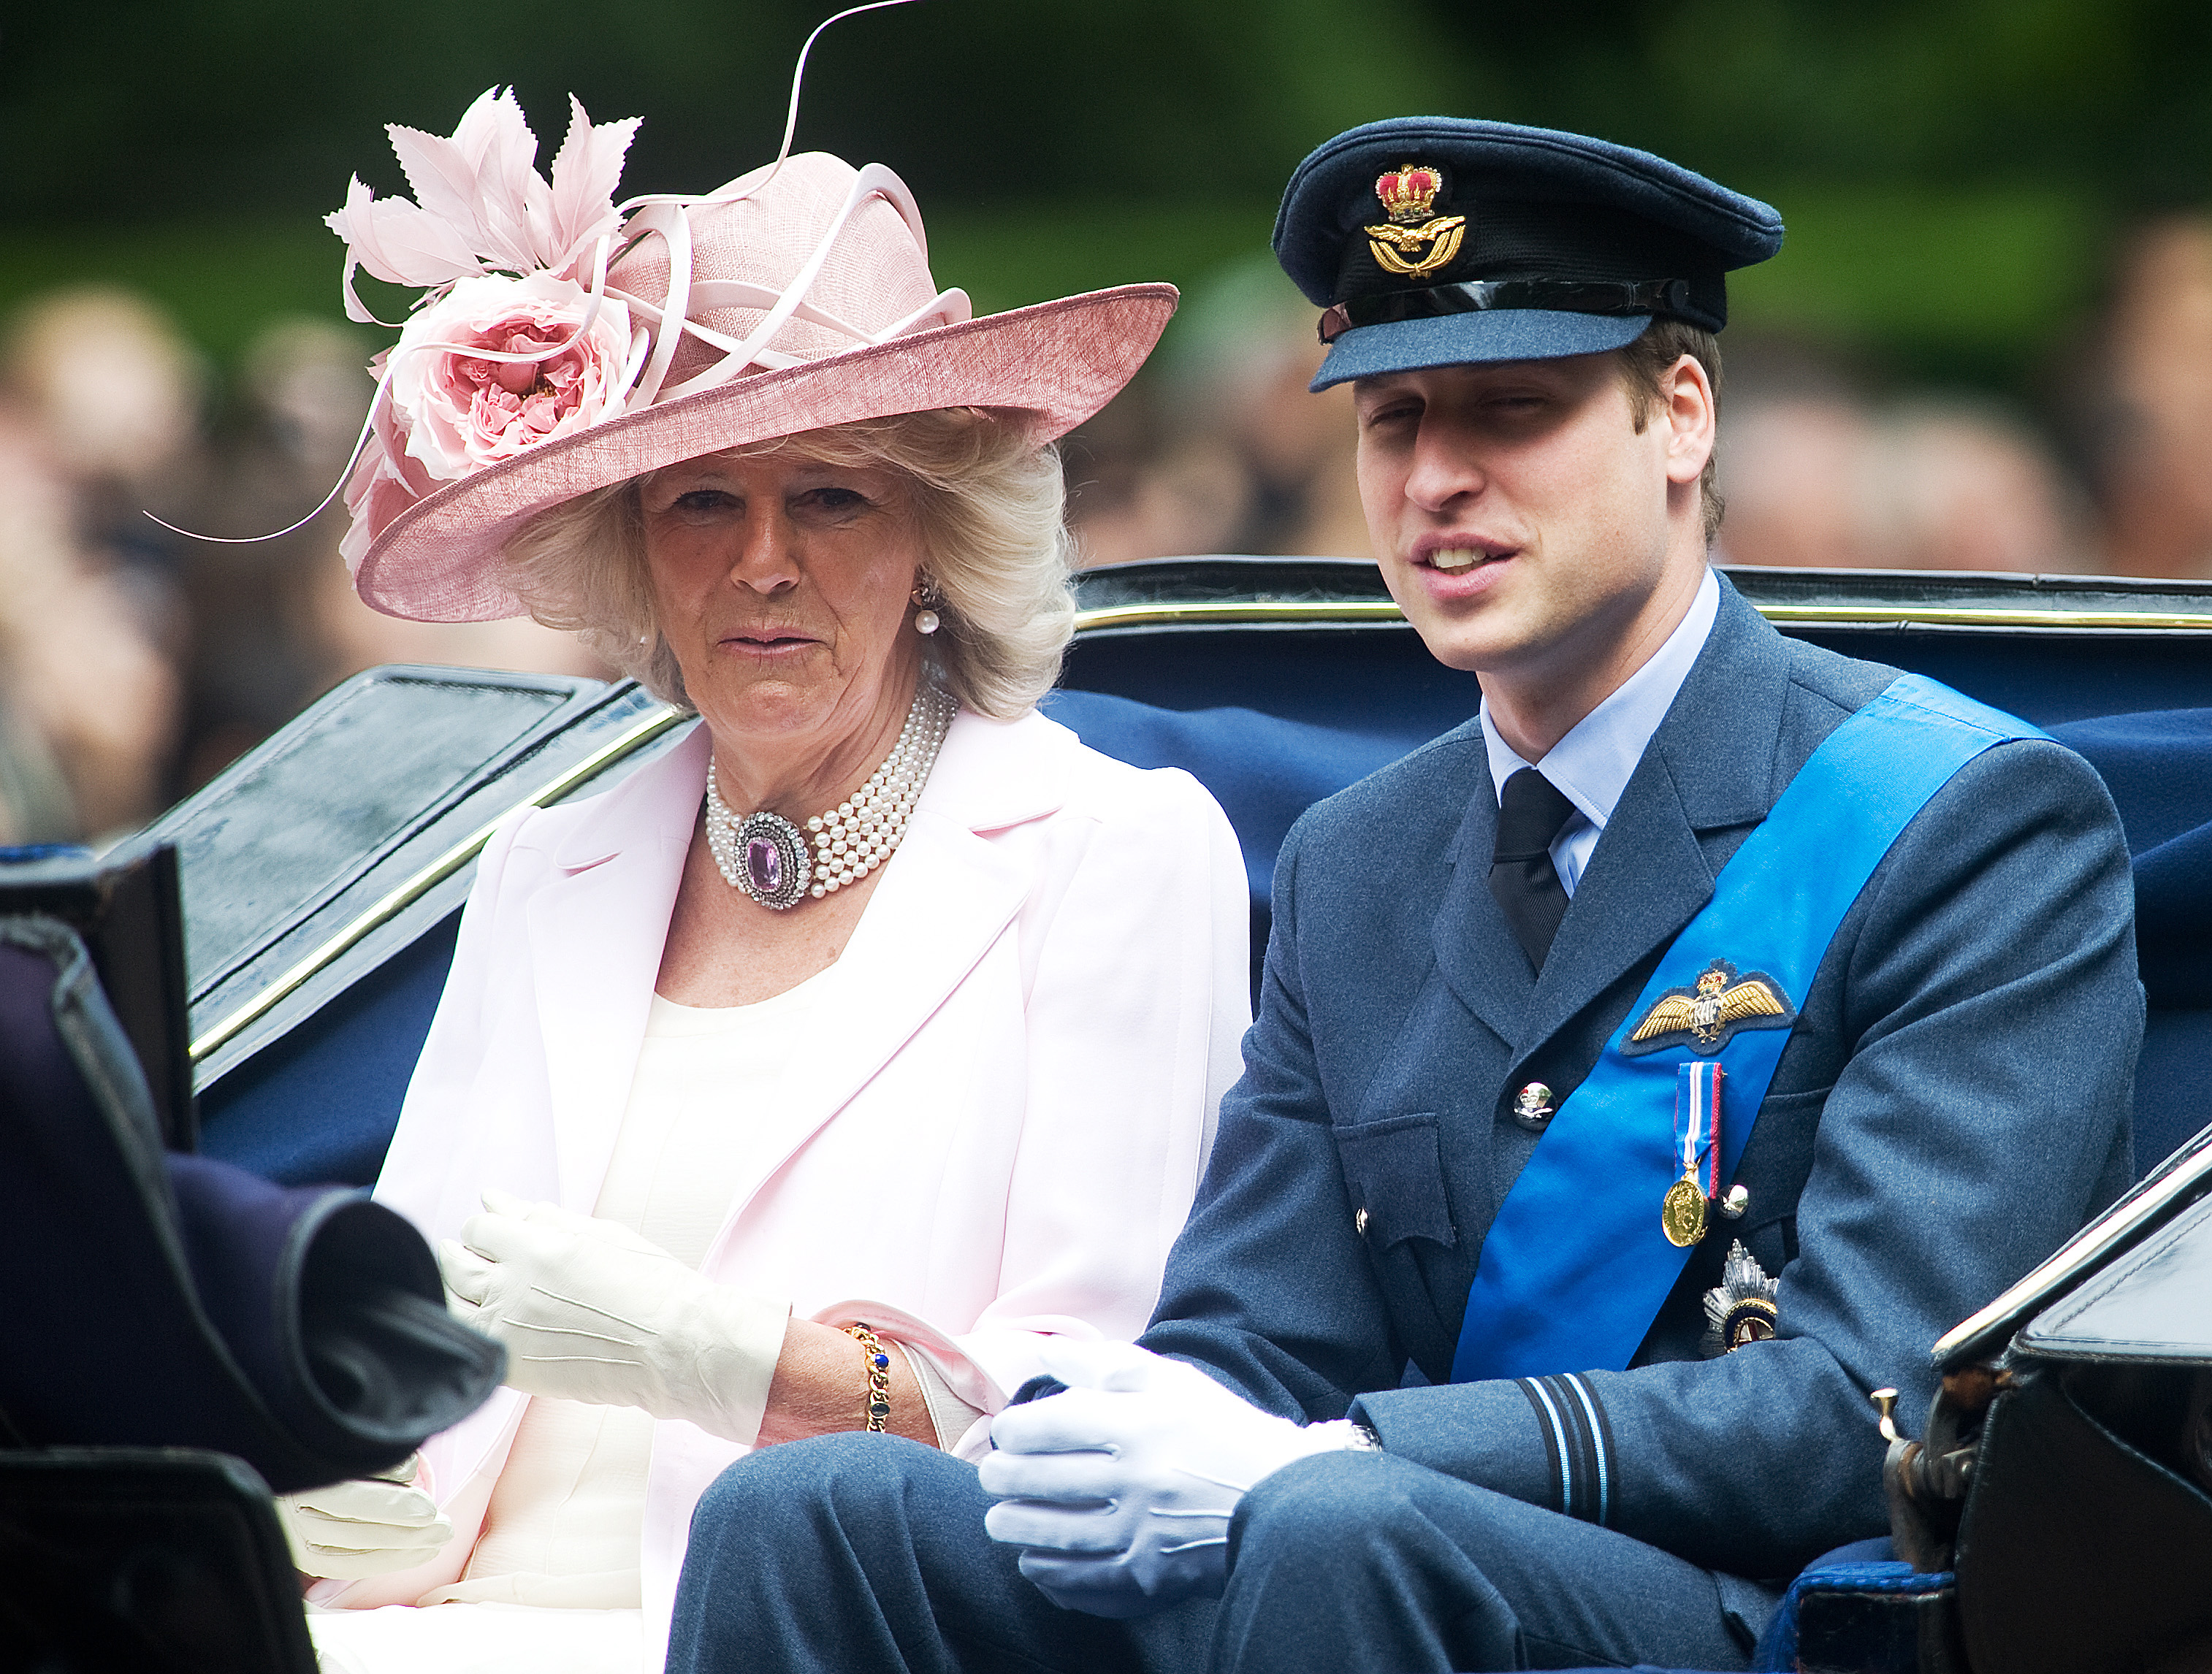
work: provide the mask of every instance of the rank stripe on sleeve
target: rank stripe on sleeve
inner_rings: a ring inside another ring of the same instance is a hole
[[[1614,1444],[1609,1423],[1595,1390],[1582,1374],[1565,1374],[1556,1380],[1576,1400],[1587,1422],[1591,1442],[1596,1496],[1596,1513],[1593,1520],[1603,1526],[1610,1526],[1610,1494],[1613,1476]]]
[[[1555,1403],[1537,1380],[1523,1378],[1516,1381],[1531,1406],[1545,1440],[1553,1486],[1553,1504],[1547,1508],[1565,1511],[1569,1506],[1575,1474],[1567,1451],[1564,1428]]]
[[[1535,1416],[1545,1438],[1553,1480],[1554,1510],[1601,1526],[1609,1526],[1611,1488],[1613,1473],[1613,1442],[1608,1422],[1595,1390],[1578,1374],[1516,1380]]]

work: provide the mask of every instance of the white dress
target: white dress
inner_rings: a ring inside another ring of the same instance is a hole
[[[425,1594],[416,1606],[310,1611],[310,1625],[323,1669],[341,1674],[635,1674],[642,1657],[638,1553],[654,1420],[641,1410],[537,1397],[526,1410],[461,1580]],[[803,1011],[835,1001],[837,966],[781,995],[750,1006],[693,1009],[653,996],[644,1046],[595,1215],[629,1227],[693,1266],[702,1261],[730,1207],[736,1184],[751,1176],[760,1124],[748,1118],[775,1106]],[[957,1435],[975,1416],[933,1377],[932,1416]]]

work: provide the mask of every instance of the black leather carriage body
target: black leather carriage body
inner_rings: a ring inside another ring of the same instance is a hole
[[[1893,1440],[1884,1469],[1897,1553],[1921,1574],[1884,1590],[1872,1570],[1802,1600],[1798,1667],[1944,1674],[2176,1674],[2212,1667],[2212,1127],[2205,1128],[2047,1261],[1937,1343],[1942,1383],[1922,1437]]]

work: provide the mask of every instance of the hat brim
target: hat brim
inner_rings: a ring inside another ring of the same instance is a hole
[[[1650,326],[1651,316],[1598,315],[1544,310],[1521,309],[1476,312],[1400,320],[1354,328],[1336,338],[1309,388],[1316,393],[1350,380],[1388,373],[1462,365],[1560,358],[1612,351],[1633,342]]]
[[[372,543],[354,574],[363,601],[390,616],[430,622],[489,621],[528,614],[502,579],[501,555],[507,542],[533,516],[564,500],[690,458],[834,425],[952,407],[982,407],[1028,415],[1032,439],[1042,446],[1094,415],[1126,385],[1152,351],[1177,304],[1176,288],[1164,283],[1122,286],[941,326],[831,356],[750,375],[554,440],[433,492],[402,512]]]

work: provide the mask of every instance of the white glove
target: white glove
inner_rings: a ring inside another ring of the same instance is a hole
[[[463,1225],[461,1243],[445,1241],[438,1252],[441,1271],[459,1318],[501,1343],[509,1353],[507,1383],[526,1392],[607,1405],[635,1405],[658,1417],[684,1419],[719,1437],[750,1445],[757,1439],[787,1323],[789,1307],[715,1283],[625,1227],[487,1191],[485,1210]]]
[[[295,1567],[302,1573],[319,1578],[351,1580],[402,1571],[428,1562],[453,1538],[453,1529],[428,1495],[411,1485],[418,1461],[412,1454],[403,1464],[379,1477],[343,1481],[323,1488],[276,1498],[276,1504]]]
[[[980,1465],[981,1486],[1000,1501],[987,1513],[986,1529],[993,1539],[1025,1548],[1018,1562],[1024,1574],[1062,1606],[1114,1618],[1146,1615],[1194,1596],[1218,1594],[1225,1579],[1228,1527],[1237,1501],[1256,1483],[1298,1457],[1349,1446],[1352,1428],[1343,1424],[1303,1426],[1260,1410],[1194,1367],[1126,1343],[1053,1339],[1042,1350],[1045,1368],[1068,1387],[1064,1392],[1001,1410],[992,1425],[995,1450]]]

